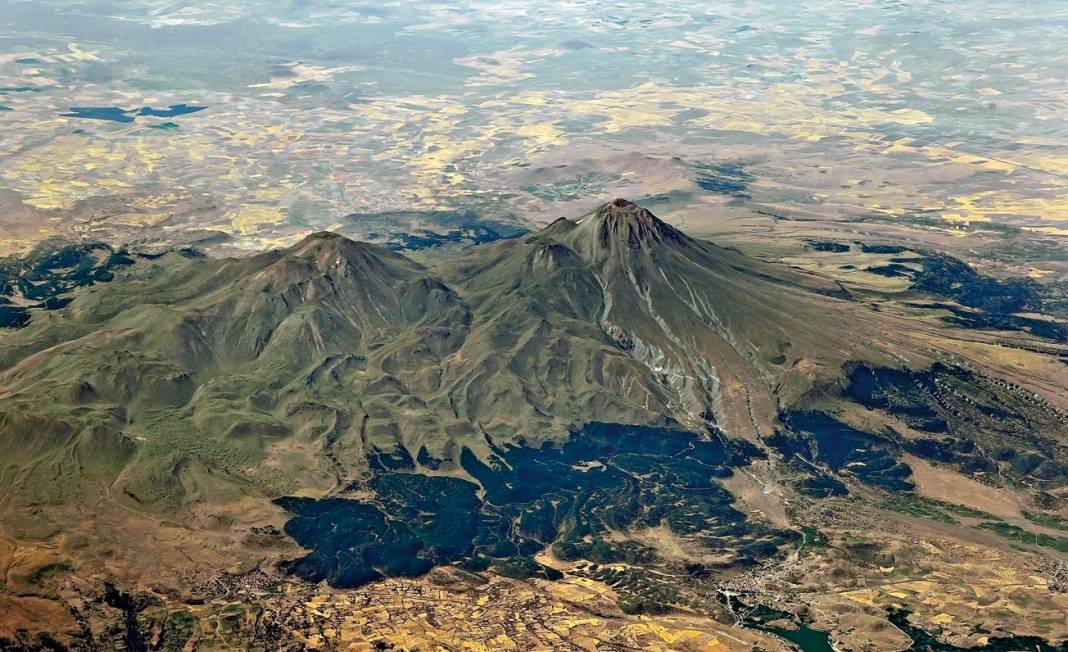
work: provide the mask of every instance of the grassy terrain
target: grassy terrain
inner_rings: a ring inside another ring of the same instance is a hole
[[[1045,547],[1062,552],[1068,553],[1068,537],[1058,537],[1030,532],[1019,527],[1004,523],[996,522],[981,523],[978,527],[992,531],[1012,541]]]
[[[1026,519],[1034,523],[1042,526],[1060,530],[1068,531],[1068,519],[1059,516],[1036,512],[1025,511],[1022,513]]]

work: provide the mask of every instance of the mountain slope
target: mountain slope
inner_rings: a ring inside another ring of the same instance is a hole
[[[391,251],[319,233],[288,250],[241,260],[213,261],[199,260],[160,265],[132,282],[111,284],[80,296],[68,310],[12,335],[5,350],[6,368],[0,375],[4,443],[19,451],[8,463],[19,471],[6,475],[6,504],[62,501],[84,491],[78,471],[100,460],[119,465],[136,458],[108,490],[148,504],[161,501],[171,510],[192,490],[182,478],[189,465],[206,465],[223,478],[270,487],[278,483],[260,465],[271,458],[271,443],[315,431],[314,451],[306,451],[304,463],[325,473],[347,454],[350,467],[361,464],[360,440],[336,441],[354,421],[353,395],[340,390],[362,371],[373,348],[388,371],[390,357],[404,357],[408,364],[441,357],[464,331],[468,314],[457,296],[421,267]]]
[[[636,608],[664,609],[664,600],[704,600],[702,583],[648,593],[659,581],[641,568],[704,577],[774,557],[799,537],[778,495],[796,502],[913,491],[915,458],[1018,492],[1033,510],[1062,502],[1068,482],[1068,421],[1061,407],[996,376],[1004,351],[947,335],[946,327],[877,311],[828,280],[691,238],[630,201],[616,200],[577,220],[561,219],[537,233],[477,247],[429,268],[385,248],[320,232],[289,248],[238,260],[170,254],[124,266],[115,280],[82,289],[65,309],[35,313],[28,327],[3,333],[0,361],[0,525],[15,547],[31,541],[83,575],[106,573],[136,584],[150,576],[165,586],[184,586],[186,575],[265,567],[346,586],[450,564],[525,577],[558,577],[538,555],[569,563],[633,564],[637,573],[620,598]],[[743,512],[733,487],[758,482],[759,512]],[[1046,383],[1060,376],[1044,367],[1033,373]]]
[[[623,396],[696,427],[711,423],[730,433],[751,438],[770,433],[779,410],[790,405],[813,386],[837,376],[847,358],[891,365],[895,342],[885,340],[878,315],[853,318],[850,330],[840,328],[845,312],[856,307],[833,297],[843,292],[837,285],[748,258],[742,254],[691,238],[631,202],[617,199],[575,222],[562,219],[533,236],[478,251],[445,269],[446,279],[483,308],[480,315],[486,320],[509,324],[541,318],[557,327],[580,320],[588,339],[607,341],[645,367],[644,383],[621,380],[618,391]]]
[[[229,491],[271,495],[303,488],[320,492],[345,485],[366,472],[369,453],[399,450],[422,466],[459,473],[463,447],[489,457],[494,445],[564,440],[570,431],[592,421],[654,425],[682,424],[699,431],[707,427],[756,442],[777,430],[780,417],[816,389],[840,382],[846,360],[890,367],[904,360],[924,366],[931,355],[887,318],[843,299],[838,285],[689,237],[635,204],[617,199],[575,222],[561,219],[537,234],[480,247],[430,270],[390,250],[326,233],[315,234],[288,249],[241,259],[162,257],[121,281],[88,289],[64,311],[44,313],[29,327],[6,336],[0,356],[0,444],[15,450],[2,477],[5,509],[82,501],[98,492],[154,510],[172,511],[226,485]]]
[[[943,523],[992,517],[982,511],[955,511],[922,495],[933,474],[968,475],[979,490],[1011,495],[1010,508],[967,530],[967,541],[1000,536],[1045,552],[1068,546],[1057,533],[1068,488],[1068,398],[1063,395],[1063,369],[1045,343],[1017,334],[1017,348],[860,301],[835,282],[689,237],[635,204],[618,199],[574,221],[562,218],[535,234],[478,246],[428,268],[390,250],[324,232],[286,248],[242,259],[214,259],[178,252],[130,259],[56,311],[32,309],[29,326],[0,333],[0,559],[9,567],[0,604],[11,594],[68,596],[73,577],[83,588],[106,576],[125,586],[201,601],[221,582],[325,581],[340,589],[450,566],[457,572],[557,581],[565,575],[610,586],[618,606],[629,613],[694,609],[726,619],[742,617],[722,591],[743,568],[796,568],[823,581],[829,564],[850,574],[867,554],[872,578],[907,560],[855,546],[857,513],[935,515]],[[841,508],[836,547],[825,547],[825,513]],[[101,599],[122,605],[133,599],[108,584]]]

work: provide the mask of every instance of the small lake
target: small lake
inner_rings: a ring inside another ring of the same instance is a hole
[[[746,620],[746,625],[755,629],[776,635],[794,644],[803,652],[834,652],[834,648],[830,645],[829,632],[814,629],[793,619],[791,615],[760,605]],[[793,621],[797,629],[788,629],[767,624],[774,621],[783,619]]]
[[[133,123],[135,118],[131,116],[129,110],[125,110],[119,107],[72,107],[69,112],[61,114],[62,117],[70,117],[111,121],[122,123]]]
[[[201,111],[207,108],[206,106],[188,105],[183,103],[172,105],[166,109],[157,109],[150,107],[143,107],[137,111],[137,116],[174,117],[184,115]]]
[[[757,629],[774,634],[795,644],[804,652],[835,652],[830,644],[828,633],[810,628],[799,623],[796,629],[792,630],[768,626],[753,626]]]
[[[159,109],[151,107],[142,107],[138,109],[124,109],[116,106],[104,107],[73,107],[66,113],[61,114],[62,117],[69,117],[110,121],[121,123],[133,123],[137,117],[143,116],[158,117],[174,117],[193,113],[205,110],[207,106],[190,105],[182,103],[171,105],[165,109]]]

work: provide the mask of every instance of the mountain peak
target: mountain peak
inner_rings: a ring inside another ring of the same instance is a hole
[[[562,235],[568,233],[578,226],[577,223],[565,217],[559,217],[543,229],[541,234],[550,236],[557,235]]]
[[[682,243],[689,239],[685,235],[644,208],[626,199],[618,198],[601,206],[582,218],[574,232],[586,241],[586,246],[595,250],[607,250],[622,247],[632,250],[648,249],[666,242]]]
[[[617,198],[612,201],[604,205],[604,207],[620,208],[629,209],[635,209],[640,208],[637,204],[628,200],[624,198]]]
[[[600,240],[605,243],[611,238],[626,238],[631,246],[667,240],[678,240],[684,237],[681,233],[646,209],[626,199],[618,198],[596,209],[592,217]]]
[[[329,231],[319,231],[308,235],[288,249],[290,253],[298,254],[318,248],[344,247],[342,248],[359,248],[367,246],[373,246],[366,243],[359,242],[337,233]]]
[[[342,261],[359,266],[373,264],[381,264],[386,261],[402,260],[406,263],[415,265],[392,250],[379,245],[353,240],[345,236],[329,231],[319,231],[311,234],[284,251],[286,258],[303,259],[322,269],[326,266],[336,266]]]
[[[310,234],[291,246],[249,259],[250,269],[255,275],[274,286],[279,287],[302,283],[311,278],[326,275],[336,279],[348,278],[355,283],[366,283],[373,278],[388,283],[421,275],[426,272],[422,266],[383,246],[354,240],[336,233],[324,231]]]

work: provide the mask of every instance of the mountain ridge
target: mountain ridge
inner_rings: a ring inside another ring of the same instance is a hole
[[[347,589],[378,580],[445,571],[557,582],[566,574],[606,581],[625,611],[663,612],[685,604],[709,605],[708,581],[782,561],[788,545],[821,555],[811,515],[846,503],[850,509],[921,501],[921,473],[965,474],[1012,492],[1045,519],[1068,490],[1068,407],[1003,380],[1003,350],[979,345],[935,322],[911,320],[856,299],[832,281],[689,236],[636,204],[617,199],[574,221],[562,217],[538,232],[476,246],[433,264],[418,263],[389,248],[319,231],[288,247],[243,258],[134,254],[113,279],[79,289],[64,308],[37,311],[23,328],[0,332],[0,527],[13,548],[45,551],[27,579],[14,579],[28,593],[65,590],[67,578],[112,578],[118,585],[203,600],[199,587],[244,571]],[[997,531],[1030,544],[1031,526],[1017,519]],[[1033,545],[1063,545],[1049,533]]]
[[[896,457],[904,450],[928,453],[954,443],[905,444],[862,425],[878,417],[931,430],[975,410],[964,401],[946,412],[939,388],[950,381],[976,397],[991,395],[1054,433],[1057,425],[999,385],[950,367],[919,373],[948,356],[937,329],[901,321],[834,294],[832,282],[692,238],[633,203],[615,200],[578,221],[558,220],[539,232],[479,246],[435,265],[422,265],[384,247],[325,232],[312,234],[290,247],[239,259],[168,256],[139,262],[114,281],[82,289],[65,309],[47,312],[20,330],[6,332],[0,358],[0,445],[12,451],[1,479],[0,518],[29,532],[53,532],[61,522],[95,533],[94,513],[136,511],[163,519],[212,507],[228,513],[244,500],[264,505],[281,496],[345,496],[397,464],[407,472],[479,484],[471,469],[502,468],[528,448],[558,450],[594,421],[622,428],[669,428],[755,455],[780,455],[789,467],[797,459],[885,486],[908,487],[909,468]],[[1060,450],[1024,433],[1024,421],[1007,421],[998,432],[976,428],[978,413],[961,421],[960,432],[985,446],[998,437],[1016,437],[1046,477],[1061,477]],[[1004,462],[989,457],[955,453],[948,461],[990,469]],[[822,428],[831,428],[854,448],[832,454]],[[893,383],[893,401],[868,387],[872,382]],[[783,444],[783,431],[807,444]],[[891,411],[911,401],[916,405],[896,417]],[[813,468],[800,465],[789,473],[810,474]],[[819,477],[813,486],[837,488]],[[863,475],[864,464],[884,471]],[[856,369],[872,369],[875,382]]]

